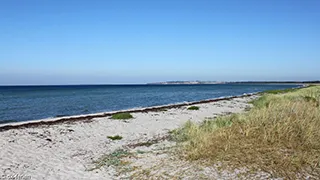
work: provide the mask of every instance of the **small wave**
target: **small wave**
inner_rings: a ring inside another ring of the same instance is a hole
[[[62,117],[70,116],[72,115],[64,114],[59,114],[53,117],[57,118]]]

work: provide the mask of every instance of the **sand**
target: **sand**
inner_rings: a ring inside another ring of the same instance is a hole
[[[189,120],[196,122],[201,122],[207,118],[212,118],[220,115],[243,112],[246,108],[252,106],[247,102],[259,96],[254,95],[253,96],[237,98],[215,102],[199,104],[200,110],[191,111],[187,109],[188,105],[177,108],[172,108],[165,111],[152,112],[144,113],[140,112],[132,114],[134,118],[127,120],[114,120],[109,117],[95,118],[89,120],[75,121],[71,121],[50,125],[43,125],[32,127],[5,130],[0,132],[0,177],[8,177],[17,176],[34,179],[119,179],[123,178],[140,179],[171,179],[176,177],[184,179],[192,179],[204,176],[204,178],[215,179],[237,179],[237,172],[220,172],[216,167],[200,167],[177,159],[169,151],[176,144],[166,139],[170,131],[179,127]],[[113,152],[120,148],[125,149],[129,152],[138,152],[134,155],[124,158],[123,162],[127,162],[121,168],[107,165],[97,169],[91,170],[97,165],[93,162],[98,160],[105,155]],[[106,137],[115,135],[120,135],[124,139],[114,141]],[[151,146],[140,144],[143,142],[152,142]]]

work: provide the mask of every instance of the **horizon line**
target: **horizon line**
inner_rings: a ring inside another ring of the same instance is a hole
[[[94,84],[96,83],[90,84],[91,83],[85,84],[0,84],[0,88],[2,86],[87,86],[94,85],[98,86],[109,85],[207,85],[205,84],[161,84],[159,83],[174,82],[220,82],[216,84],[231,83],[320,83],[320,80],[305,80],[301,81],[289,80],[282,80],[276,81],[272,80],[268,81],[269,80],[263,81],[253,81],[249,80],[237,81],[210,81],[188,80],[184,81],[178,80],[171,80],[169,81],[152,82],[144,83],[109,83],[103,84],[105,83],[100,83]],[[206,84],[209,85],[211,84]]]

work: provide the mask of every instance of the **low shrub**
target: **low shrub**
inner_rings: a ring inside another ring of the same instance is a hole
[[[120,140],[124,137],[117,135],[115,136],[108,136],[106,137],[112,140]]]
[[[186,109],[188,110],[199,110],[201,108],[197,106],[191,106]]]
[[[117,114],[112,115],[111,119],[116,119],[120,120],[125,119],[130,119],[134,117],[129,113],[119,113]]]

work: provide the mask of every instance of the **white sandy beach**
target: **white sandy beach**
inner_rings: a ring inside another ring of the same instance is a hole
[[[31,177],[31,179],[118,179],[128,177],[135,179],[142,179],[152,175],[156,176],[160,179],[171,179],[178,176],[183,179],[191,179],[202,176],[207,176],[207,178],[222,179],[233,179],[237,177],[234,173],[221,173],[212,167],[208,169],[204,168],[189,170],[186,166],[193,168],[194,167],[175,160],[169,163],[170,155],[161,152],[161,147],[172,146],[173,143],[166,140],[158,142],[150,147],[142,147],[131,146],[131,151],[135,151],[139,150],[148,152],[152,151],[157,153],[142,154],[128,160],[135,168],[121,175],[115,168],[106,166],[95,170],[89,170],[94,166],[93,161],[98,159],[105,154],[109,154],[119,148],[125,148],[130,149],[130,145],[166,136],[170,130],[176,129],[189,120],[196,122],[200,122],[207,118],[214,117],[225,114],[243,112],[246,107],[250,106],[247,102],[258,96],[253,95],[249,97],[235,98],[231,100],[225,100],[217,102],[199,104],[200,110],[195,111],[187,110],[187,106],[179,108],[169,109],[165,111],[142,113],[131,113],[135,118],[124,121],[122,120],[113,120],[109,117],[99,118],[74,122],[71,121],[54,125],[43,125],[35,127],[5,130],[0,133],[0,177],[8,177],[16,175],[27,177]],[[116,135],[123,136],[123,140],[113,141],[106,137]],[[175,168],[182,164],[180,171]],[[143,168],[149,168],[147,174]],[[165,175],[161,175],[162,171],[167,171]]]

